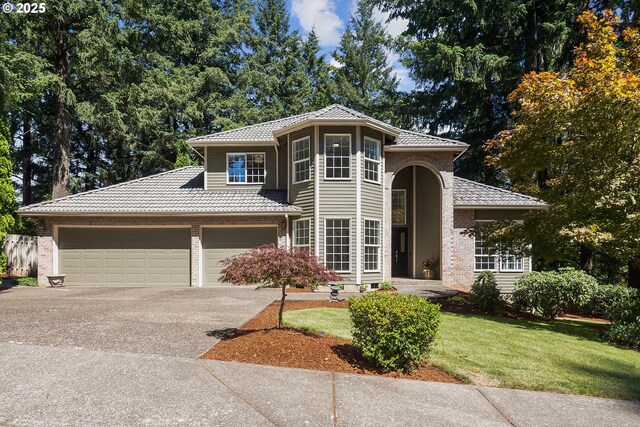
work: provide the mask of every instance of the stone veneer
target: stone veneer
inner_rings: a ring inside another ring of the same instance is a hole
[[[48,286],[47,275],[53,274],[55,245],[54,238],[54,226],[85,226],[90,227],[145,226],[191,226],[191,286],[202,286],[200,282],[200,250],[201,246],[200,237],[200,227],[204,225],[254,225],[277,224],[278,246],[283,247],[287,246],[286,225],[284,215],[281,216],[256,216],[234,217],[176,217],[168,216],[146,217],[71,217],[48,217],[39,219],[38,234],[38,286]]]

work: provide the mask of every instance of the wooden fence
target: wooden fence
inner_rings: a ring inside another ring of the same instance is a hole
[[[37,271],[37,237],[33,236],[8,234],[4,242],[2,249],[7,256],[7,274],[20,277],[35,276]]]

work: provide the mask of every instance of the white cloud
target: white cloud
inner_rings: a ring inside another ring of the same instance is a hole
[[[415,88],[415,83],[409,75],[409,70],[401,66],[395,66],[394,71],[399,81],[398,88],[402,91],[408,92]]]
[[[336,13],[334,0],[292,0],[292,15],[297,18],[302,28],[308,33],[314,26],[321,45],[326,46],[337,46],[345,27],[344,23]]]
[[[390,12],[382,12],[379,8],[375,8],[373,13],[375,18],[381,22],[389,35],[396,37],[403,33],[408,27],[408,20],[400,18],[395,18],[390,20]]]
[[[330,63],[330,65],[336,68],[341,68],[345,65],[344,64],[338,61],[334,58],[331,58]]]

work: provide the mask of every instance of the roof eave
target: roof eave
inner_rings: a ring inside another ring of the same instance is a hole
[[[201,140],[193,141],[187,140],[187,144],[191,147],[195,148],[200,147],[226,147],[249,146],[259,146],[272,147],[278,145],[277,140],[270,140],[268,141],[264,140],[254,141],[250,140],[244,141],[245,140],[231,141]]]
[[[282,128],[273,131],[274,139],[279,137],[311,125],[333,126],[356,125],[364,125],[380,131],[397,138],[400,134],[399,130],[389,125],[388,126],[365,119],[337,119],[333,120],[321,119],[306,119],[304,120]]]
[[[464,152],[468,148],[468,144],[461,143],[459,144],[435,145],[388,145],[384,147],[384,151],[445,151]]]
[[[527,209],[525,210],[536,209],[546,209],[548,205],[532,204],[521,204],[517,205],[511,204],[507,205],[503,204],[496,204],[468,205],[454,204],[454,209],[501,209],[516,210],[520,210]]]
[[[31,217],[66,217],[70,216],[79,217],[103,216],[114,217],[132,217],[130,216],[143,217],[174,216],[196,217],[205,216],[229,216],[233,215],[254,216],[264,216],[298,215],[302,215],[302,210],[261,211],[259,212],[235,211],[215,212],[153,212],[107,212],[95,211],[89,212],[67,211],[62,212],[58,211],[40,212],[36,212],[22,211],[18,210],[17,212],[20,216]]]

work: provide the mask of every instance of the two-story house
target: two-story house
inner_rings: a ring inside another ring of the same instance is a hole
[[[187,167],[111,186],[21,208],[18,214],[39,218],[38,269],[40,286],[47,285],[46,275],[67,274],[66,285],[151,286],[173,285],[196,286],[219,286],[220,260],[261,244],[274,243],[285,248],[305,247],[344,277],[347,284],[376,285],[385,280],[422,277],[422,262],[427,259],[437,264],[439,278],[444,285],[467,290],[479,270],[494,270],[502,287],[508,290],[517,276],[531,270],[531,260],[512,256],[496,256],[478,240],[460,233],[480,221],[521,218],[527,210],[543,208],[545,204],[531,197],[453,177],[454,159],[466,150],[468,144],[397,128],[337,104],[317,111],[191,139],[187,143],[200,154],[205,167]]]

